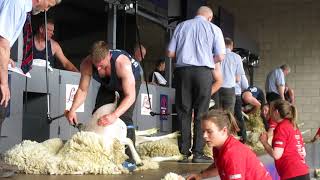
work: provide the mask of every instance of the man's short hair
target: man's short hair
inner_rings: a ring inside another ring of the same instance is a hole
[[[92,46],[90,52],[91,57],[93,62],[99,62],[105,58],[109,51],[109,48],[106,42],[102,41],[96,41]]]
[[[283,70],[287,70],[290,71],[290,66],[288,64],[284,64],[279,67]]]
[[[228,46],[234,45],[233,44],[233,42],[231,38],[227,37],[225,37],[224,42],[225,40],[225,45]]]

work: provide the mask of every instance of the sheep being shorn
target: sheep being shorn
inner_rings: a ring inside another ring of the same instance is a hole
[[[128,158],[124,152],[124,144],[128,144],[137,163],[144,164],[143,166],[137,168],[137,170],[154,169],[160,168],[157,163],[142,161],[134,148],[132,141],[126,137],[126,127],[122,120],[119,119],[111,125],[104,127],[97,126],[98,117],[111,112],[116,108],[115,103],[105,105],[98,109],[89,123],[83,127],[86,131],[79,132],[72,136],[73,137],[63,145],[62,140],[58,139],[51,139],[41,143],[26,140],[7,151],[4,155],[4,159],[7,163],[18,166],[19,170],[28,174],[117,174],[128,173],[130,172],[121,165]]]
[[[134,160],[135,160],[137,165],[141,165],[142,163],[140,157],[136,151],[136,150],[131,139],[127,138],[127,128],[125,123],[119,118],[113,123],[111,125],[105,126],[100,126],[97,124],[99,119],[100,119],[103,115],[112,113],[116,108],[117,104],[117,97],[115,101],[116,102],[102,106],[95,111],[90,121],[84,127],[84,131],[91,131],[96,133],[102,136],[104,141],[104,145],[106,150],[107,150],[111,149],[109,148],[112,144],[113,139],[116,139],[120,141],[120,143],[128,146],[130,150]]]

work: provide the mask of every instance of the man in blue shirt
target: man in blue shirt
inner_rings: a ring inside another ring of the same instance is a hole
[[[203,156],[203,150],[204,142],[201,127],[201,114],[202,114],[208,111],[209,104],[211,93],[211,87],[213,82],[212,69],[215,68],[215,63],[221,62],[224,58],[225,52],[225,46],[221,29],[212,23],[213,13],[211,9],[205,6],[203,6],[198,9],[196,18],[184,21],[177,26],[168,47],[168,57],[172,58],[176,58],[176,68],[174,73],[176,84],[176,100],[175,98],[176,109],[178,116],[178,125],[181,135],[178,140],[179,148],[180,152],[185,156],[182,162],[188,162],[188,157],[192,154],[189,150],[191,146],[191,132],[192,110],[194,110],[193,146],[191,150],[193,155],[192,162],[196,163],[209,162],[213,162],[210,158]]]
[[[271,71],[267,76],[266,82],[265,84],[266,98],[268,103],[271,104],[269,103],[275,100],[280,99],[286,100],[285,99],[284,93],[285,91],[285,76],[286,76],[290,73],[290,69],[289,65],[285,64]]]
[[[226,55],[225,58],[221,64],[221,68],[223,77],[223,83],[221,87],[218,92],[219,94],[219,102],[221,107],[225,110],[227,110],[231,112],[234,112],[235,100],[236,102],[235,89],[236,83],[240,81],[240,77],[245,74],[241,58],[238,54],[232,52],[233,46],[233,41],[229,38],[225,38],[226,51]]]
[[[0,137],[1,135],[1,127],[3,122],[5,118],[6,108],[10,99],[10,92],[8,82],[8,63],[14,64],[10,57],[10,49],[14,43],[17,39],[22,30],[24,24],[26,20],[27,14],[29,12],[32,10],[35,12],[40,12],[48,9],[53,6],[60,3],[62,0],[0,0]]]

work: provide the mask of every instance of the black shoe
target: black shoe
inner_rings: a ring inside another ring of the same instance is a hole
[[[193,160],[192,158],[192,163],[213,163],[213,159],[204,155],[194,155]]]
[[[177,161],[180,163],[189,163],[189,160],[187,155],[183,155],[183,159]]]

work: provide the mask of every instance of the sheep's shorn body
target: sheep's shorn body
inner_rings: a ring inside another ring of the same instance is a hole
[[[101,107],[95,111],[93,115],[91,120],[85,125],[84,130],[85,131],[91,131],[96,133],[102,136],[104,140],[105,149],[109,151],[113,139],[116,139],[120,141],[120,143],[128,146],[134,159],[138,165],[142,163],[142,162],[139,156],[134,147],[132,140],[126,137],[127,135],[127,128],[125,123],[119,118],[113,123],[110,125],[103,127],[105,126],[98,126],[98,121],[103,115],[112,113],[116,108],[116,102],[117,104],[116,100],[114,103],[107,104]]]

